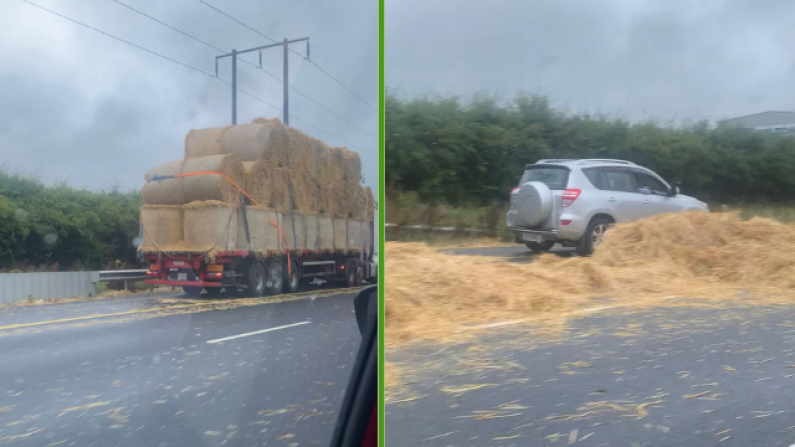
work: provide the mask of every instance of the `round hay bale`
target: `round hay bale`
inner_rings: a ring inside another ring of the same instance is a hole
[[[295,198],[295,208],[297,212],[304,213],[318,213],[318,186],[317,179],[313,176],[303,171],[293,171],[292,174],[294,198]]]
[[[143,205],[140,210],[141,222],[143,234],[142,250],[147,251],[177,251],[182,247],[183,235],[183,211],[181,206],[153,205]]]
[[[373,193],[371,188],[368,186],[363,189],[365,197],[365,213],[364,217],[370,220],[374,220],[375,208],[375,201]]]
[[[346,184],[351,185],[358,185],[361,181],[361,160],[359,154],[346,148],[340,148],[342,153],[342,162],[343,178]]]
[[[150,205],[179,205],[184,203],[181,196],[180,187],[180,180],[176,178],[160,180],[151,180],[155,175],[174,176],[181,173],[181,168],[182,160],[178,160],[160,165],[149,170],[145,175],[147,182],[142,188],[141,193],[145,204]]]
[[[212,201],[195,201],[183,206],[184,236],[185,251],[198,252],[210,252],[230,250],[235,250],[237,243],[237,229],[236,208],[229,203],[210,200]]]
[[[289,128],[289,145],[288,149],[290,160],[290,169],[294,172],[303,172],[310,175],[315,175],[317,165],[316,152],[318,146],[324,146],[322,142],[309,136],[297,129]]]
[[[270,208],[271,197],[273,186],[273,168],[269,165],[260,160],[252,162],[243,162],[245,173],[245,184],[244,188],[249,195],[253,197],[257,205],[264,208]]]
[[[242,161],[255,161],[260,159],[277,167],[286,166],[286,159],[289,142],[288,128],[276,119],[261,123],[244,124],[233,126],[225,132],[221,139],[220,152],[224,154],[234,154]]]
[[[150,169],[145,174],[145,181],[150,181],[155,175],[168,176],[172,176],[181,173],[181,167],[183,160],[177,160],[168,162]]]
[[[225,132],[233,126],[229,126],[221,128],[193,129],[186,134],[184,154],[185,158],[194,158],[221,154],[221,140]]]
[[[180,185],[180,179],[169,179],[165,180],[152,181],[145,184],[142,188],[141,193],[144,203],[148,205],[180,205],[185,204],[181,196]]]
[[[268,118],[259,117],[252,120],[252,123],[263,124],[271,122],[275,120],[275,121],[279,121],[278,118],[266,119]]]
[[[274,209],[281,211],[290,210],[289,190],[290,172],[287,168],[273,168],[272,183],[272,189],[270,195],[270,206]]]
[[[195,201],[206,201],[237,202],[239,193],[237,188],[222,176],[210,174],[197,174],[199,175],[183,176],[180,180],[180,190],[182,198],[182,203],[189,203]],[[209,171],[224,174],[241,186],[244,181],[244,172],[242,163],[233,155],[214,155],[210,156],[190,159],[185,160],[182,167],[182,174],[200,173]]]
[[[280,237],[277,229],[272,222],[278,222],[278,212],[258,206],[247,206],[246,212],[251,240],[251,250],[257,253],[264,254],[268,251],[280,249]],[[248,242],[246,239],[245,224],[242,211],[238,209],[236,218],[237,224],[237,250],[248,250]]]

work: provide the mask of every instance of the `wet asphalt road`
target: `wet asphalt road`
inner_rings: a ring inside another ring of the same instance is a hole
[[[317,446],[328,445],[360,339],[353,310],[353,293],[338,294],[311,299],[237,307],[233,300],[188,300],[161,295],[0,310],[0,445],[23,446],[156,446]],[[294,324],[298,325],[223,342],[217,339]]]
[[[390,446],[563,446],[567,445],[644,447],[705,446],[791,446],[795,444],[795,306],[725,309],[673,309],[581,320],[571,330],[554,339],[519,331],[487,336],[475,342],[445,347],[427,345],[393,350],[386,355],[402,372],[402,385],[391,391],[387,400],[386,435]]]
[[[502,446],[506,447],[579,445],[589,447],[762,446],[795,446],[795,305],[733,308],[671,308],[629,313],[608,312],[572,322],[572,326],[556,336],[527,327],[507,326],[493,328],[474,341],[446,346],[424,343],[388,349],[385,359],[396,366],[398,385],[387,390],[386,437],[389,446]],[[515,247],[449,249],[451,254],[495,257],[495,261],[530,262],[537,257],[519,244]]]

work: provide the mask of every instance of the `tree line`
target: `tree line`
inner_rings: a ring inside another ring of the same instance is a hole
[[[139,231],[139,208],[142,202],[138,192],[123,192],[117,188],[97,192],[72,188],[65,184],[48,186],[33,177],[0,171],[0,269],[7,271],[99,269],[121,267],[135,264],[137,248],[134,243]]]
[[[652,169],[671,183],[678,182],[683,193],[695,196],[706,201],[732,204],[751,203],[792,203],[795,191],[795,140],[792,136],[753,132],[736,128],[714,127],[705,121],[674,125],[654,122],[634,123],[624,119],[595,115],[566,113],[552,107],[546,97],[538,95],[519,95],[508,102],[502,102],[489,95],[479,94],[466,103],[459,97],[428,97],[404,99],[390,93],[386,99],[385,115],[386,143],[385,171],[387,191],[416,193],[423,202],[457,205],[491,205],[496,201],[507,201],[509,192],[516,184],[525,166],[543,158],[612,158],[629,160]]]

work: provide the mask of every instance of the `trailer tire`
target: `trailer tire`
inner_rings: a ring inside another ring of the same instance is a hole
[[[290,272],[286,272],[286,282],[285,286],[286,290],[286,293],[294,293],[298,291],[300,283],[301,277],[301,273],[299,269],[298,264],[295,260],[291,260],[291,267]]]
[[[345,283],[346,287],[357,287],[358,270],[356,262],[353,260],[348,260],[345,265]]]
[[[202,291],[202,287],[200,286],[182,286],[183,291],[187,296],[191,298],[195,298],[199,297]]]
[[[275,259],[268,263],[266,271],[266,284],[267,294],[272,295],[277,295],[282,293],[284,286],[284,271],[282,263],[280,259]]]
[[[260,261],[255,261],[250,265],[246,279],[246,281],[248,288],[244,291],[244,295],[247,295],[251,297],[260,297],[264,295],[266,291],[266,269]]]

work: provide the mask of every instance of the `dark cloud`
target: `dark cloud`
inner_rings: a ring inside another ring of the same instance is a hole
[[[508,0],[489,2],[446,0],[427,2],[415,0],[387,0],[386,49],[386,85],[407,96],[434,92],[468,96],[479,90],[511,97],[517,90],[550,94],[555,104],[577,111],[599,112],[634,119],[717,119],[768,110],[795,110],[795,27],[790,26],[795,13],[795,1],[684,1],[678,2],[607,0],[592,1]]]
[[[66,181],[75,186],[96,189],[117,185],[129,189],[141,187],[144,172],[152,166],[181,157],[184,137],[189,129],[227,125],[231,119],[231,87],[217,80],[105,37],[17,0],[0,1],[0,96],[3,106],[0,116],[0,149],[7,169],[36,173],[48,182]],[[375,107],[378,102],[378,58],[377,2],[362,0],[322,1],[318,0],[230,1],[207,1],[275,39],[311,36],[311,58]],[[218,52],[137,14],[111,0],[87,0],[79,2],[31,0],[39,4],[207,72],[214,73],[214,58]],[[226,51],[268,44],[269,40],[245,28],[195,0],[156,1],[152,0],[121,0],[128,4]],[[362,153],[364,174],[370,187],[377,187],[377,141],[295,93],[291,92],[292,125],[334,146],[349,143]],[[290,56],[291,85],[376,136],[378,115],[297,55]],[[239,63],[239,86],[280,109],[282,102],[282,84],[257,69]],[[281,117],[278,110],[239,94],[238,122],[247,122],[258,116]],[[263,55],[263,68],[282,78],[281,51],[271,50]],[[230,64],[228,58],[219,64],[221,79],[230,79]],[[331,137],[295,119],[297,117],[338,138]],[[293,48],[303,54],[303,44]],[[245,58],[256,62],[256,54]]]

